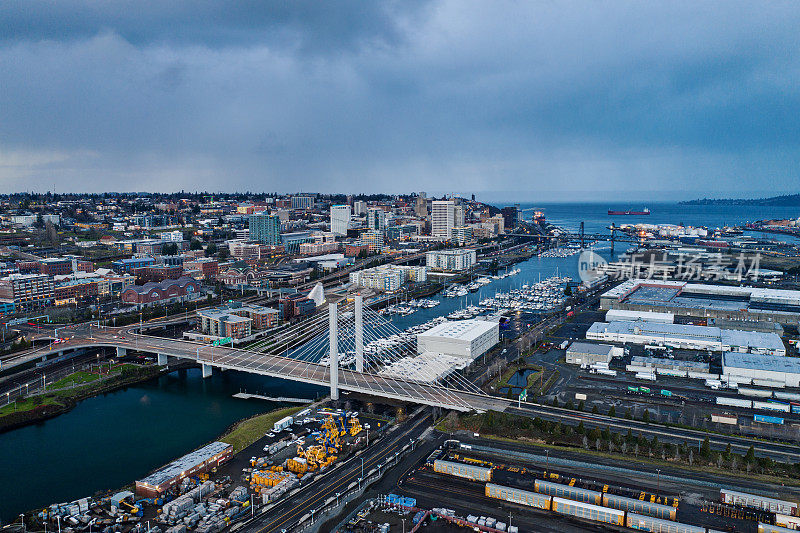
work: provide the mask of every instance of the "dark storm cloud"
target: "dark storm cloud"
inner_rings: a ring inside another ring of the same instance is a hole
[[[155,189],[346,190],[531,191],[531,198],[590,190],[600,191],[725,192],[796,190],[800,159],[798,26],[800,10],[794,3],[492,2],[437,1],[429,3],[327,2],[221,3],[203,2],[7,2],[0,5],[0,66],[0,182],[4,189]]]
[[[159,43],[182,44],[200,44],[213,47],[268,43],[281,46],[289,45],[320,51],[357,46],[362,41],[375,41],[395,42],[400,36],[396,23],[399,15],[412,12],[419,7],[419,0],[407,2],[379,2],[348,0],[325,2],[310,0],[244,0],[229,2],[202,0],[79,0],[56,2],[49,0],[9,0],[0,4],[0,18],[7,28],[0,35],[0,39],[10,42],[21,42],[29,40],[52,40],[62,42],[89,38],[106,31],[113,31],[132,44],[142,46]]]

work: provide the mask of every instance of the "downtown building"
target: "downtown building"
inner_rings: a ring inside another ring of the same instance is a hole
[[[349,278],[351,283],[359,287],[391,292],[399,289],[408,282],[422,282],[427,280],[427,271],[425,267],[393,265],[383,265],[350,273]]]
[[[477,252],[473,249],[451,249],[447,250],[430,251],[426,253],[426,265],[428,269],[451,272],[459,272],[471,269],[477,263]]]
[[[281,238],[280,234],[281,224],[279,216],[264,212],[255,214],[249,216],[249,240],[268,245],[276,246],[281,244]]]
[[[349,205],[333,205],[330,209],[331,232],[336,236],[346,236],[348,231],[351,217],[351,209]]]

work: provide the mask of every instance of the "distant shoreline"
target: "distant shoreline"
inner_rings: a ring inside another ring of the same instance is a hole
[[[786,195],[756,199],[715,199],[707,198],[678,202],[679,205],[719,205],[742,206],[773,206],[792,207],[796,206],[800,207],[800,194],[795,194],[791,195]]]

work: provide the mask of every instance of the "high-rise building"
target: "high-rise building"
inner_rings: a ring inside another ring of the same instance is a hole
[[[361,245],[367,246],[370,252],[380,252],[383,250],[385,237],[383,232],[372,230],[364,231],[360,236]]]
[[[465,211],[463,205],[455,205],[454,210],[454,226],[456,227],[460,226],[464,226],[465,220]]]
[[[515,206],[502,207],[501,212],[504,219],[504,224],[506,228],[512,228],[516,225],[518,214],[518,208]]]
[[[334,235],[341,236],[346,236],[351,216],[351,207],[348,205],[332,205],[330,211],[331,231]]]
[[[452,235],[452,229],[455,225],[455,206],[453,201],[447,200],[435,200],[432,202],[431,217],[431,236],[443,239],[450,239]]]
[[[275,246],[281,244],[280,231],[281,223],[278,215],[271,215],[265,212],[254,214],[249,216],[249,240]]]
[[[369,208],[367,211],[367,225],[368,229],[383,233],[386,229],[386,212],[380,208]]]
[[[353,214],[357,216],[363,216],[367,211],[367,202],[359,200],[354,202],[353,207]]]
[[[314,202],[314,197],[307,195],[302,195],[298,196],[293,196],[291,199],[291,209],[308,209],[313,208]]]
[[[422,194],[416,198],[415,204],[414,208],[416,216],[423,218],[428,217],[427,200]]]

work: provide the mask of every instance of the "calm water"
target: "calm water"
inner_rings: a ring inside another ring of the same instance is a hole
[[[217,437],[230,425],[240,419],[277,408],[279,404],[258,400],[237,400],[231,396],[243,389],[253,393],[262,392],[267,395],[313,398],[324,391],[317,387],[232,371],[215,373],[211,378],[203,380],[199,369],[188,369],[175,372],[129,388],[83,401],[67,414],[44,422],[0,435],[0,520],[6,524],[23,511],[90,495],[99,490],[120,487],[181,455]]]
[[[527,203],[519,204],[522,209],[535,208],[544,212],[548,222],[577,232],[582,220],[585,225],[585,232],[608,233],[607,227],[613,222],[619,225],[626,223],[675,224],[707,227],[711,229],[768,219],[800,218],[800,207],[739,206],[700,206],[680,205],[676,203],[652,203],[640,204],[622,202],[618,203],[545,203],[541,204]],[[649,216],[611,216],[607,214],[608,209],[623,210],[641,210],[646,207],[652,212]],[[530,219],[533,213],[529,210],[524,213],[526,219]]]

